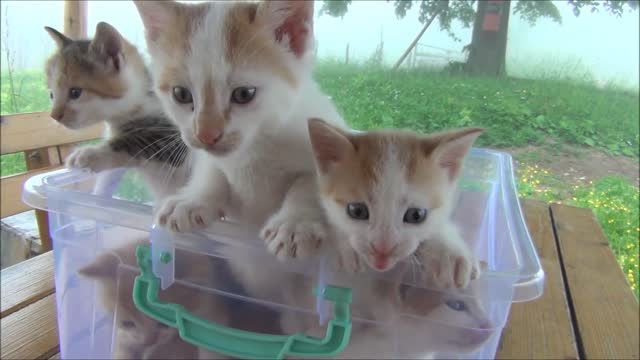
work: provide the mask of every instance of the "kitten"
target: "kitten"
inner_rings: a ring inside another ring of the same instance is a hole
[[[345,350],[336,357],[341,359],[364,358],[375,358],[380,359],[395,358],[414,359],[419,358],[426,359],[441,358],[445,356],[468,354],[476,351],[488,341],[495,331],[495,326],[490,319],[489,314],[483,305],[480,287],[474,283],[465,290],[453,289],[446,291],[415,287],[395,282],[380,281],[373,288],[373,294],[378,296],[377,306],[384,306],[377,311],[387,310],[384,319],[376,319],[380,322],[375,325],[355,321],[351,340]],[[435,287],[435,283],[430,283],[430,287]]]
[[[468,128],[428,135],[420,135],[405,131],[378,130],[365,133],[349,133],[318,119],[310,119],[308,124],[317,166],[321,198],[330,223],[336,231],[333,244],[340,255],[337,260],[346,270],[358,271],[364,269],[365,264],[377,271],[389,271],[397,262],[413,256],[425,266],[424,271],[433,275],[440,286],[464,288],[479,273],[478,264],[451,219],[455,201],[456,186],[464,158],[482,129]]]
[[[176,188],[185,183],[188,172],[189,151],[180,138],[178,129],[164,115],[161,104],[152,90],[152,81],[142,58],[137,49],[119,34],[117,30],[107,23],[99,22],[93,40],[72,40],[51,27],[44,27],[59,47],[46,63],[47,82],[51,92],[52,106],[51,117],[68,129],[82,129],[103,121],[106,125],[105,141],[97,145],[80,147],[67,157],[66,164],[68,168],[87,168],[95,172],[118,167],[136,167],[149,184],[156,198],[163,197],[175,192]]]
[[[114,358],[134,359],[171,358],[225,358],[202,350],[180,338],[177,330],[151,318],[138,310],[133,302],[132,291],[135,278],[138,274],[135,252],[137,245],[148,244],[148,239],[139,239],[113,250],[106,252],[77,272],[85,278],[96,281],[100,303],[114,318],[114,333],[115,343],[113,349]],[[159,294],[160,300],[180,304],[190,311],[209,319],[213,318],[223,324],[228,321],[226,312],[219,301],[214,301],[205,291],[176,282]],[[176,250],[176,278],[183,281],[200,282],[211,277],[211,264],[207,256],[194,254],[186,251]]]
[[[335,258],[335,266],[347,273],[333,275],[332,284],[349,287],[353,292],[353,316],[376,321],[383,324],[396,320],[391,327],[377,326],[373,328],[360,324],[354,328],[352,342],[340,357],[363,356],[392,356],[411,347],[431,352],[451,350],[444,345],[458,339],[457,335],[477,319],[482,330],[487,324],[482,308],[474,305],[473,312],[456,312],[452,305],[463,309],[466,303],[454,302],[451,293],[442,293],[442,289],[454,286],[453,293],[467,287],[480,273],[480,264],[460,235],[451,218],[457,181],[461,171],[463,159],[482,129],[469,128],[428,135],[419,135],[404,131],[379,130],[362,133],[349,133],[318,119],[309,119],[308,128],[316,160],[321,198],[334,234],[324,250],[326,255]],[[403,268],[409,260],[419,264],[420,285],[440,290],[408,289],[400,298],[400,281],[383,279],[378,273],[390,271],[391,277],[403,276]],[[282,286],[286,302],[312,309],[315,300],[308,287],[298,283]],[[388,343],[394,339],[402,341],[415,333],[432,334],[430,339],[418,338],[417,343],[394,348]],[[284,316],[282,327],[288,331],[314,327],[311,323],[301,324],[299,319]],[[397,318],[409,309],[421,316],[415,320]],[[460,343],[454,350],[465,351]],[[470,307],[477,301],[470,298],[468,302]],[[353,272],[365,272],[359,276]]]
[[[269,250],[281,259],[306,256],[317,249],[325,237],[325,219],[317,197],[313,160],[304,118],[323,115],[334,124],[343,125],[343,121],[328,97],[323,94],[312,77],[314,49],[313,26],[313,1],[288,1],[181,3],[170,1],[134,1],[143,21],[157,91],[165,109],[180,129],[184,142],[194,150],[194,173],[189,182],[179,193],[158,206],[157,222],[178,233],[205,228],[219,216],[237,220],[259,231]]]

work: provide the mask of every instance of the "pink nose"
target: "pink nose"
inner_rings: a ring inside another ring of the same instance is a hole
[[[391,253],[393,249],[390,245],[385,243],[380,242],[378,243],[374,243],[372,244],[372,248],[375,253],[379,255],[385,256]]]
[[[208,145],[214,145],[221,139],[223,134],[221,130],[213,130],[206,132],[202,133],[198,133],[197,137],[203,144]]]

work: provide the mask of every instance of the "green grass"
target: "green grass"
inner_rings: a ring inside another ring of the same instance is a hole
[[[19,71],[14,74],[15,98],[15,105],[12,99],[8,74],[5,70],[1,74],[0,113],[3,115],[17,113],[22,113],[46,111],[50,110],[50,105],[49,92],[43,71],[37,70],[30,70],[28,71]]]
[[[407,128],[427,132],[449,127],[476,126],[485,127],[488,131],[477,140],[479,145],[495,147],[514,147],[532,144],[544,144],[550,141],[599,148],[613,154],[639,157],[639,95],[610,88],[600,90],[582,83],[568,81],[504,79],[458,76],[422,70],[400,71],[396,72],[386,69],[341,65],[322,61],[316,69],[316,78],[324,89],[332,98],[351,126],[360,129],[379,127],[392,127]]]

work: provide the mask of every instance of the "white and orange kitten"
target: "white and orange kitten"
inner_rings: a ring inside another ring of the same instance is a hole
[[[255,228],[267,243],[269,250],[280,258],[303,257],[313,252],[325,237],[325,218],[318,199],[313,160],[305,118],[322,117],[337,125],[343,125],[343,121],[328,97],[323,94],[312,77],[314,49],[313,24],[313,1],[285,1],[180,3],[172,1],[135,1],[144,24],[148,49],[151,55],[155,86],[165,109],[180,129],[185,143],[194,150],[194,173],[186,187],[157,208],[157,222],[176,232],[185,232],[205,228],[221,215]]]
[[[371,269],[382,271],[389,270],[399,261],[415,256],[425,267],[424,271],[434,275],[436,281],[442,286],[464,288],[479,271],[479,265],[452,220],[457,184],[463,161],[475,140],[484,130],[476,128],[468,128],[427,135],[419,135],[408,131],[380,130],[363,133],[349,133],[318,119],[309,119],[309,132],[316,160],[321,198],[329,221],[336,233],[332,243],[341,255],[338,259],[344,269],[358,271],[368,264]]]
[[[335,258],[339,272],[333,275],[332,284],[349,287],[353,292],[353,316],[376,321],[383,324],[394,321],[391,327],[353,323],[352,341],[340,358],[399,356],[416,357],[422,354],[451,351],[466,352],[474,350],[488,339],[491,326],[485,311],[475,296],[463,293],[471,281],[479,276],[480,264],[460,235],[451,218],[458,179],[465,156],[482,129],[468,128],[428,135],[420,135],[406,131],[379,130],[361,133],[347,132],[318,119],[310,119],[308,123],[317,166],[321,198],[333,232],[324,249],[326,255]],[[315,301],[308,284],[287,282],[282,288],[285,301],[293,305],[312,308]],[[286,315],[281,322],[284,331],[298,331],[317,328],[311,323],[301,324],[300,320]],[[408,263],[419,268],[412,268],[412,274],[419,275],[413,288],[401,284]],[[480,329],[468,339],[461,339],[467,328]]]
[[[59,47],[48,60],[46,66],[47,81],[52,101],[51,117],[68,129],[82,129],[104,121],[106,125],[105,141],[96,145],[79,147],[66,158],[66,165],[70,168],[85,168],[97,172],[118,167],[136,168],[150,186],[156,198],[167,196],[185,183],[188,175],[189,151],[180,138],[178,128],[171,123],[164,113],[161,105],[152,89],[151,77],[138,50],[118,33],[115,28],[104,22],[99,22],[96,27],[94,39],[70,39],[51,27],[44,27]]]

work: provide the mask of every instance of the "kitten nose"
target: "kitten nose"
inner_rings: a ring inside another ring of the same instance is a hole
[[[382,255],[383,256],[387,255],[391,253],[395,247],[391,247],[389,244],[381,242],[377,242],[379,243],[374,243],[370,246],[372,246],[372,250],[378,255]]]
[[[203,144],[208,145],[214,145],[222,138],[223,132],[220,130],[211,130],[211,131],[199,133],[197,135],[198,138]]]

